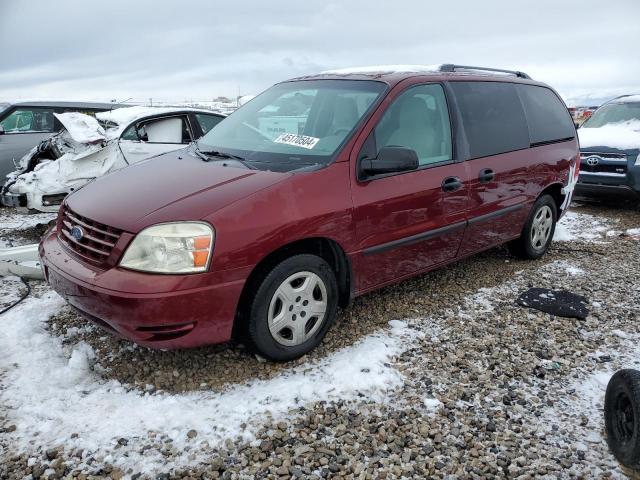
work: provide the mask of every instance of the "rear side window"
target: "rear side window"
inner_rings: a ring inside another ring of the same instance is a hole
[[[569,139],[575,137],[575,128],[569,113],[566,107],[554,93],[549,89],[542,87],[530,85],[517,85],[516,87],[519,93],[524,107],[528,122],[531,142],[533,145]]]
[[[456,97],[461,114],[463,124],[467,137],[471,158],[483,157],[521,149],[529,147],[529,133],[524,111],[514,84],[498,82],[451,82],[451,86]]]

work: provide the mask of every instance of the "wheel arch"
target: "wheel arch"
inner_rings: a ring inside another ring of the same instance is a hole
[[[558,217],[562,213],[560,208],[563,203],[565,196],[562,192],[563,187],[562,183],[558,182],[557,183],[553,183],[544,188],[540,193],[537,198],[541,197],[548,194],[554,199],[556,205]]]
[[[344,250],[335,240],[325,237],[312,237],[291,242],[282,246],[268,254],[259,261],[249,275],[241,293],[238,305],[238,314],[234,323],[234,331],[242,322],[242,306],[248,304],[248,299],[258,288],[260,280],[276,265],[285,259],[297,254],[312,254],[323,258],[331,267],[336,275],[339,291],[338,305],[343,308],[349,304],[353,296],[353,278],[351,262]]]

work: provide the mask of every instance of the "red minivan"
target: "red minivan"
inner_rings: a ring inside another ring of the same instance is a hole
[[[189,148],[156,157],[97,179],[64,200],[55,229],[44,238],[39,248],[47,279],[53,288],[88,319],[123,337],[156,348],[183,348],[228,341],[234,332],[242,334],[261,355],[278,362],[299,357],[318,345],[334,320],[338,306],[346,307],[352,298],[506,242],[522,257],[538,258],[549,248],[556,222],[568,206],[578,174],[579,156],[574,124],[564,103],[553,90],[522,73],[453,65],[435,67],[374,68],[329,72],[279,83],[241,107]]]

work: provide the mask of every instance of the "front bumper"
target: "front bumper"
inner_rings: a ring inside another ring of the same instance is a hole
[[[632,198],[638,198],[640,194],[640,165],[635,165],[638,157],[638,150],[625,151],[602,147],[595,147],[581,151],[581,167],[578,182],[575,190],[575,194],[586,196],[612,196]],[[596,163],[588,163],[594,159]]]
[[[18,208],[23,208],[27,207],[27,196],[24,194],[19,194],[5,193],[1,195],[0,200],[3,206],[7,207]]]
[[[630,199],[640,199],[640,193],[627,185],[614,185],[589,182],[583,182],[579,181],[576,185],[575,190],[575,194],[579,196],[590,196],[597,197],[595,196],[608,197],[622,197]]]
[[[233,280],[224,282],[212,274],[182,275],[157,275],[140,273],[114,267],[107,270],[100,270],[82,263],[57,240],[56,232],[51,232],[40,244],[39,251],[46,279],[55,291],[86,318],[114,334],[148,347],[165,349],[186,348],[224,342],[230,339],[239,298],[245,281],[241,272],[234,271],[229,275]]]

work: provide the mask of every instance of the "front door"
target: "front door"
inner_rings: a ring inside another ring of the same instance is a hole
[[[355,228],[360,250],[356,258],[357,291],[362,292],[391,281],[407,277],[452,259],[456,256],[466,226],[467,176],[464,163],[454,163],[449,115],[443,87],[439,84],[424,84],[410,87],[401,92],[389,106],[369,135],[358,155],[358,159],[375,157],[383,146],[401,146],[416,151],[420,167],[414,171],[368,178],[356,175],[352,180]]]

